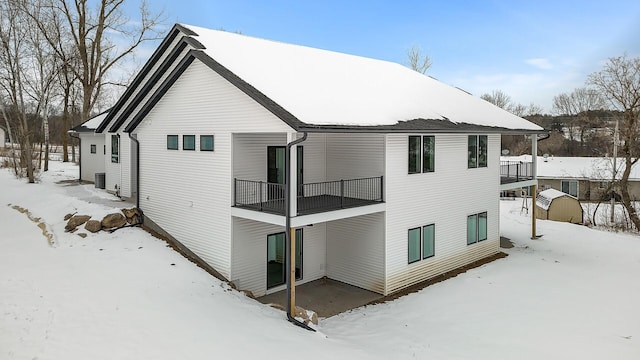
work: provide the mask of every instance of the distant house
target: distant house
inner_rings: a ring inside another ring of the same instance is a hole
[[[5,131],[4,129],[0,127],[0,148],[4,147],[6,142]]]
[[[583,209],[578,199],[566,193],[550,188],[539,193],[536,198],[536,205],[538,208],[536,215],[538,219],[550,220],[557,221],[574,223],[579,224],[583,222]]]
[[[145,223],[160,228],[237,286],[259,296],[285,288],[284,249],[286,223],[295,229],[295,276],[298,284],[326,277],[386,295],[499,252],[499,190],[536,184],[533,177],[525,177],[501,185],[500,134],[535,134],[544,131],[540,127],[458,89],[393,63],[185,25],[176,24],[96,130],[105,139],[107,189],[119,188],[122,196],[135,198],[145,215]],[[285,192],[290,189],[290,217],[286,216]],[[287,168],[295,181],[286,181]]]
[[[591,157],[546,157],[539,156],[537,160],[537,177],[540,190],[555,189],[573,196],[580,200],[587,201],[597,201],[610,196],[607,192],[612,176],[613,162],[611,158]],[[629,192],[633,200],[640,200],[640,165],[632,168],[629,180]],[[515,157],[502,157],[503,161],[531,163],[531,155],[524,155]],[[619,158],[616,165],[618,169],[617,178],[620,179],[625,159]]]
[[[106,111],[89,119],[83,123],[73,128],[69,131],[72,135],[79,138],[80,142],[79,146],[80,150],[79,169],[80,180],[88,182],[94,182],[96,173],[105,173],[105,156],[106,152],[105,145],[105,139],[104,135],[95,133],[95,130],[108,114]]]

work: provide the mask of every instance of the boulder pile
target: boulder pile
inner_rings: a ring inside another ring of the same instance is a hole
[[[94,233],[103,230],[112,232],[120,228],[127,226],[134,226],[142,224],[142,215],[139,208],[121,209],[121,213],[114,213],[106,215],[100,220],[92,220],[90,215],[85,215],[67,214],[64,218],[67,222],[64,231],[74,233],[78,228],[78,227],[84,224],[84,229],[89,232]]]

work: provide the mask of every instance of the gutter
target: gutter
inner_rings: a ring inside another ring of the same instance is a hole
[[[138,140],[134,137],[133,136],[131,132],[129,132],[128,135],[131,140],[136,143],[136,167],[135,171],[136,177],[136,208],[139,209],[139,202],[140,198],[139,189],[139,175],[140,163],[139,159],[140,157],[139,152],[140,145]],[[141,216],[142,218],[142,213]]]
[[[287,292],[286,311],[288,321],[307,330],[314,331],[315,333],[315,330],[307,325],[295,319],[292,315],[291,297],[292,293],[292,289],[291,268],[292,264],[291,253],[292,244],[291,233],[291,205],[290,201],[291,195],[291,147],[303,142],[307,139],[307,132],[303,132],[303,137],[295,140],[287,144],[285,154],[285,192],[284,196],[285,206],[285,252],[286,254],[285,259],[286,288]]]

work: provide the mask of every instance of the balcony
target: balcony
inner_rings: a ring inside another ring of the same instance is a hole
[[[508,184],[531,180],[533,179],[532,162],[514,161],[501,161],[500,166],[500,184]]]
[[[310,183],[298,185],[297,204],[297,215],[305,215],[375,204],[383,202],[383,176],[375,177]],[[281,215],[285,215],[284,184],[250,180],[234,179],[234,207]]]

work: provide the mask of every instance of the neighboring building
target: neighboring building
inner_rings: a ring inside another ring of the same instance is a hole
[[[583,209],[578,199],[563,192],[553,189],[547,189],[539,193],[536,198],[536,205],[538,208],[536,215],[538,219],[558,221],[579,224],[583,223]]]
[[[590,157],[546,157],[538,156],[537,163],[537,177],[540,190],[555,189],[573,196],[582,201],[597,201],[611,197],[607,192],[612,176],[613,163],[612,158]],[[629,177],[629,191],[632,200],[640,200],[640,166],[634,166]],[[530,154],[516,157],[502,157],[502,161],[517,162],[521,161],[529,164],[532,160]],[[618,158],[616,166],[618,170],[617,177],[619,179],[624,168],[624,158]],[[619,194],[619,190],[614,191]]]
[[[2,128],[0,128],[0,148],[3,148],[5,145],[6,141],[5,134],[5,130]]]
[[[285,174],[287,165],[297,180],[291,183],[291,225],[296,229],[296,283],[327,277],[386,295],[499,252],[499,190],[536,184],[531,177],[501,186],[500,149],[501,133],[534,134],[542,132],[542,128],[456,88],[444,84],[398,64],[184,25],[176,24],[96,131],[105,135],[107,187],[119,186],[122,195],[136,198],[147,222],[161,228],[242,290],[249,290],[258,296],[284,289]],[[290,163],[285,162],[286,145],[296,140],[303,141],[292,147]]]
[[[105,145],[105,139],[104,135],[95,133],[95,130],[106,117],[109,112],[106,111],[93,117],[81,124],[71,129],[69,133],[80,139],[79,147],[80,151],[79,160],[79,175],[81,181],[91,182],[95,182],[96,173],[101,174],[105,174],[105,156],[106,152]]]

